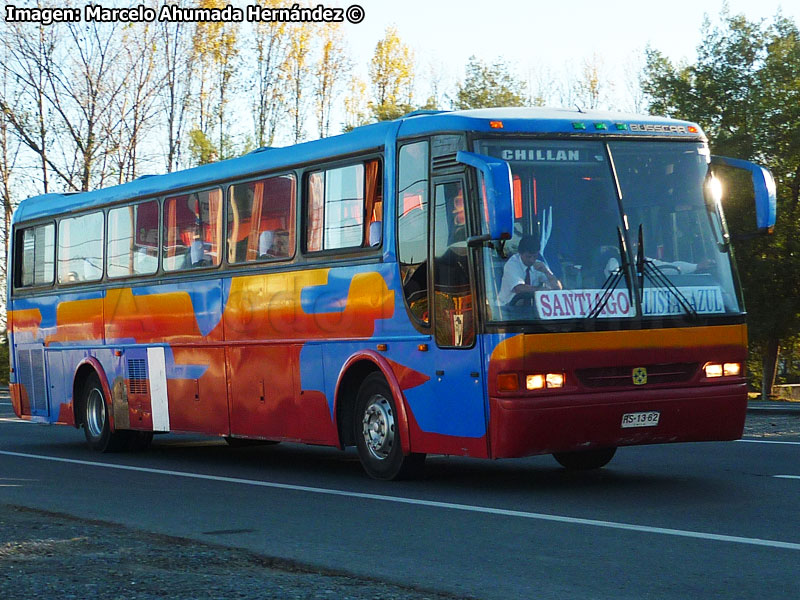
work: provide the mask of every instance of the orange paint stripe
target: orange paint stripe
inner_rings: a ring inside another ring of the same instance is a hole
[[[526,355],[566,352],[631,350],[639,349],[726,346],[745,346],[747,342],[747,332],[746,325],[731,325],[727,326],[715,326],[649,330],[539,334],[522,334],[509,339],[499,344],[492,354],[492,359],[501,360],[520,358]]]

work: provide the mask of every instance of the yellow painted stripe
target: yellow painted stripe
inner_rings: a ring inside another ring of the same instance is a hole
[[[492,359],[499,360],[515,359],[531,354],[544,354],[566,352],[629,350],[636,349],[701,347],[720,346],[747,346],[747,332],[746,325],[694,327],[646,330],[565,333],[543,334],[520,334],[499,344],[492,354]]]

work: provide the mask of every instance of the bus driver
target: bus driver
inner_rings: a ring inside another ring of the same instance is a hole
[[[504,265],[501,287],[498,297],[499,305],[508,305],[520,294],[532,295],[535,291],[544,289],[559,290],[563,288],[561,281],[555,276],[540,253],[538,236],[532,235],[526,235],[520,241],[517,254],[513,255]]]

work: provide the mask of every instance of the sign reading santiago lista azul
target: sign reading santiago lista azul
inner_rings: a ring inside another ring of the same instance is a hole
[[[587,317],[603,298],[603,289],[584,289],[582,290],[553,290],[536,292],[535,300],[539,318],[549,320]],[[717,314],[726,312],[721,290],[718,286],[692,286],[678,288],[689,304],[699,314]],[[643,294],[642,309],[644,316],[664,316],[685,314],[685,310],[674,294],[666,288],[646,288]],[[635,316],[635,306],[631,301],[627,290],[616,289],[612,293],[598,317],[605,318],[622,318]]]

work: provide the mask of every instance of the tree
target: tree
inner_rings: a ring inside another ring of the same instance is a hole
[[[159,46],[162,59],[161,63],[162,69],[158,78],[162,83],[159,87],[162,117],[165,121],[166,129],[166,169],[169,173],[179,168],[181,160],[181,147],[185,128],[189,115],[193,93],[193,83],[196,67],[195,53],[192,48],[195,25],[181,21],[164,21],[159,24]]]
[[[64,132],[55,139],[64,165],[64,173],[59,173],[67,186],[75,190],[87,191],[97,184],[102,185],[106,173],[97,167],[102,164],[109,151],[104,134],[114,117],[114,107],[129,74],[121,68],[123,55],[118,33],[119,25],[94,22],[84,24],[67,22],[69,50],[64,59],[50,65],[46,95],[50,106],[59,117],[58,127]]]
[[[345,120],[342,126],[343,132],[348,132],[357,127],[367,124],[370,120],[370,111],[367,90],[367,85],[362,79],[357,76],[352,76],[348,85],[349,92],[344,101],[344,116]]]
[[[285,105],[285,79],[284,70],[290,31],[285,23],[277,21],[259,22],[254,25],[253,34],[253,56],[255,65],[253,86],[255,90],[253,98],[254,134],[255,145],[259,147],[272,145],[275,137],[278,124]],[[279,0],[272,0],[261,3],[265,6],[273,7],[278,5]]]
[[[38,156],[41,172],[41,187],[46,194],[49,190],[51,170],[64,180],[70,179],[51,158],[49,152],[54,124],[48,96],[49,74],[55,61],[56,50],[60,42],[60,29],[39,24],[35,26],[21,23],[5,24],[2,39],[4,54],[1,68],[7,82],[14,81],[17,85],[4,88],[0,106],[9,125],[25,146]],[[7,95],[12,89],[19,93],[13,98]]]
[[[526,104],[525,91],[525,84],[510,73],[506,64],[500,58],[490,65],[472,55],[466,66],[466,76],[463,82],[458,85],[454,107],[458,109],[466,109],[511,106],[520,106]]]
[[[109,121],[106,136],[112,142],[111,147],[117,183],[122,183],[137,178],[140,161],[139,150],[153,124],[157,110],[156,103],[158,86],[156,61],[157,29],[148,23],[138,28],[126,28],[122,33],[122,43],[124,50],[124,71],[128,74],[123,84],[123,89],[116,99],[114,110],[114,118]]]
[[[331,114],[335,97],[342,79],[351,70],[351,64],[347,56],[340,24],[336,23],[328,23],[322,26],[321,47],[314,75],[314,91],[318,131],[321,138],[329,135]]]
[[[699,121],[708,135],[713,152],[759,162],[768,166],[776,177],[778,200],[778,220],[775,236],[736,242],[737,260],[747,303],[752,353],[761,358],[762,396],[768,396],[772,389],[780,346],[795,337],[800,327],[800,150],[800,40],[797,24],[780,16],[770,25],[750,22],[743,16],[733,16],[724,11],[720,27],[706,21],[696,64],[674,65],[657,50],[648,49],[643,86],[650,99],[650,111]]]
[[[412,50],[400,40],[396,27],[390,25],[385,31],[385,36],[377,44],[369,68],[369,74],[372,90],[372,97],[369,107],[373,115],[378,121],[395,119],[412,110],[414,77],[414,55]]]
[[[3,241],[3,261],[0,267],[0,292],[4,293],[0,301],[0,305],[4,306],[5,291],[1,286],[7,281],[7,261],[10,242],[11,218],[15,203],[12,182],[12,177],[14,176],[21,145],[17,138],[13,135],[12,126],[5,112],[0,110],[0,198],[2,202],[3,216],[3,228],[1,233]],[[7,71],[3,70],[0,73],[0,92],[6,101],[11,102],[11,107],[16,105],[15,99],[19,94],[19,89],[13,89],[13,84]],[[5,329],[5,310],[0,315],[0,328]],[[5,61],[7,55],[4,49],[0,46],[0,57]]]
[[[302,141],[305,137],[304,127],[305,123],[306,98],[309,84],[309,72],[307,66],[311,51],[311,36],[309,28],[301,24],[294,27],[290,38],[285,68],[286,78],[287,101],[292,122],[292,135],[295,143]]]
[[[193,46],[198,66],[197,77],[200,88],[198,94],[198,108],[196,129],[200,130],[209,141],[216,134],[216,146],[220,158],[228,158],[234,155],[232,140],[228,130],[227,113],[230,92],[235,89],[234,78],[236,73],[238,52],[238,24],[230,22],[203,22],[196,23]],[[227,4],[222,0],[200,0],[199,8],[223,9]]]
[[[574,95],[581,108],[595,110],[601,107],[607,100],[607,89],[611,87],[611,84],[607,83],[607,79],[603,72],[603,62],[601,57],[594,53],[590,58],[583,60],[581,75],[577,80],[573,82],[574,88]]]

